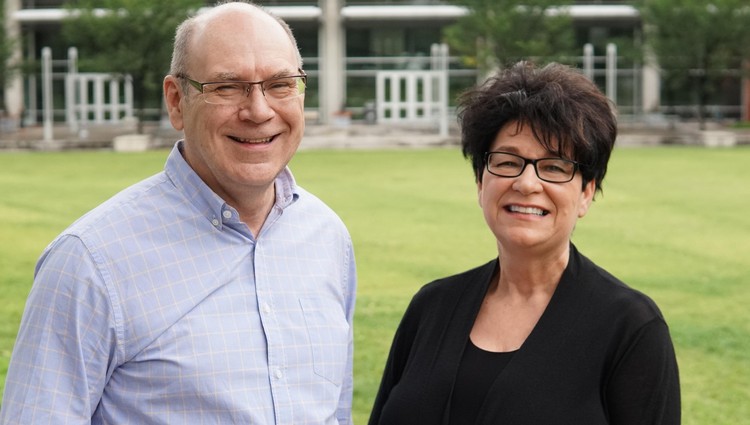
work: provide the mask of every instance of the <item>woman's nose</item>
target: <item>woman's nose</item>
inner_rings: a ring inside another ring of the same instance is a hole
[[[534,165],[535,164],[527,163],[520,175],[515,178],[513,185],[513,189],[525,194],[533,193],[542,189],[542,182],[537,175]]]

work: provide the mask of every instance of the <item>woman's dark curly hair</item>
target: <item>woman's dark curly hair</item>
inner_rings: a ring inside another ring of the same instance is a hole
[[[601,192],[609,158],[617,135],[617,124],[613,106],[593,82],[579,72],[569,67],[554,62],[540,69],[528,62],[519,62],[488,79],[484,84],[463,94],[459,100],[458,119],[461,126],[463,155],[471,161],[477,182],[481,182],[484,168],[484,156],[490,149],[499,131],[509,123],[529,127],[536,138],[551,153],[579,162],[584,186],[594,179],[597,191]]]

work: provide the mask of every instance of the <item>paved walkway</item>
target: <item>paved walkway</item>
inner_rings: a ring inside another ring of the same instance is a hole
[[[456,124],[451,127],[447,136],[439,136],[437,129],[359,124],[355,123],[345,127],[308,125],[300,149],[331,148],[371,149],[386,148],[417,148],[451,146],[459,146],[460,136]],[[0,150],[56,150],[79,149],[111,149],[113,139],[117,136],[134,133],[134,129],[125,126],[107,125],[93,126],[73,134],[66,125],[57,125],[53,130],[53,140],[48,142],[44,140],[42,126],[25,128],[9,133],[0,133]],[[688,124],[652,125],[646,124],[621,124],[617,143],[618,147],[670,145],[700,145],[705,144],[696,125]],[[168,148],[183,135],[163,124],[159,125],[152,124],[146,127],[146,132],[152,136],[150,144],[151,148]],[[728,131],[736,144],[750,145],[750,129],[742,130],[726,130],[714,125],[708,127],[714,131]]]

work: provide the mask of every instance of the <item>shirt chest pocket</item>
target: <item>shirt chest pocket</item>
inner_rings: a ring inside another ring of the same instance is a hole
[[[300,303],[303,313],[313,359],[313,367],[316,374],[340,386],[347,368],[347,359],[349,340],[349,324],[346,320],[345,314],[341,305],[333,300],[318,298],[301,298]]]

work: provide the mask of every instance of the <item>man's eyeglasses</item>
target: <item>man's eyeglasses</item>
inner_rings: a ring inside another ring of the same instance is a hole
[[[521,176],[527,165],[532,164],[538,178],[544,181],[554,183],[563,183],[571,181],[579,167],[579,163],[571,160],[560,158],[542,158],[533,160],[525,158],[515,154],[504,152],[487,152],[485,155],[485,162],[487,171],[495,176],[511,178]]]
[[[285,100],[297,97],[305,93],[307,75],[299,69],[300,74],[273,78],[267,80],[254,82],[248,81],[235,81],[231,80],[216,82],[198,82],[183,74],[176,75],[177,78],[182,78],[203,94],[203,98],[206,103],[218,105],[237,105],[248,97],[254,85],[258,85],[267,101],[271,102]]]

